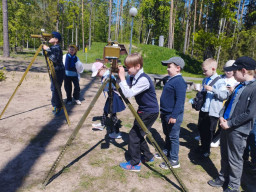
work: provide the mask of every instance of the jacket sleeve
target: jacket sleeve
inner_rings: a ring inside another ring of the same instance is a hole
[[[245,112],[241,113],[235,117],[231,117],[231,118],[228,122],[229,127],[238,127],[247,122],[253,119],[256,115],[256,88],[248,98],[243,98],[250,100],[247,108]]]
[[[64,56],[63,54],[63,65],[65,66],[66,57],[66,53]]]
[[[227,99],[229,95],[229,91],[227,90],[225,81],[223,79],[219,79],[216,83],[212,88],[213,88],[212,91],[214,95],[214,97],[220,100],[225,100]]]

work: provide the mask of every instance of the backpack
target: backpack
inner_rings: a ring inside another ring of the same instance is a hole
[[[192,108],[196,110],[197,111],[199,111],[202,107],[205,102],[206,98],[207,91],[203,91],[205,90],[201,91],[197,93],[195,98],[193,99]],[[213,86],[221,77],[219,76],[215,78],[209,85],[209,86]]]

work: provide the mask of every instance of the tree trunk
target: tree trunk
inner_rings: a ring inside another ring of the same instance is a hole
[[[78,25],[76,23],[76,47],[78,44]]]
[[[122,20],[123,16],[123,0],[121,0],[121,11],[120,15],[121,15],[120,19],[121,25],[120,23],[121,29],[121,42],[123,42],[123,24]]]
[[[176,12],[177,8],[177,2],[176,4],[173,17],[173,22],[172,35],[172,43],[173,43],[172,47],[174,50],[174,39],[175,25]]]
[[[119,0],[117,2],[117,7],[116,20],[116,24],[115,35],[115,39],[118,43],[118,31],[119,25],[118,27],[119,20],[119,16],[118,18],[119,14]]]
[[[141,23],[139,31],[139,37],[138,42],[139,44],[142,43],[142,35],[143,27],[144,17],[141,18]]]
[[[91,48],[91,25],[92,21],[91,23],[92,17],[92,2],[90,5],[90,16],[89,20],[90,18],[89,23],[89,51]]]
[[[72,32],[72,44],[74,41],[74,17],[73,19]]]
[[[186,21],[186,28],[184,41],[183,54],[185,54],[187,49],[187,45],[188,35],[189,24],[190,10],[190,0],[189,0],[188,11],[188,13]]]
[[[83,46],[82,44],[83,50],[83,54],[85,51],[85,45],[84,30],[84,0],[82,0],[82,42]]]
[[[10,57],[9,45],[9,41],[8,26],[8,7],[7,0],[2,0],[2,4],[3,20],[3,56],[6,57]]]
[[[192,50],[191,55],[193,58],[193,53],[194,49],[193,51],[194,46],[194,42],[195,30],[196,20],[196,16],[197,8],[196,10],[197,4],[197,0],[195,0],[195,2],[194,7],[195,5],[194,10],[194,18],[193,31],[193,35],[192,46]]]
[[[62,20],[61,24],[62,38],[63,36],[62,41],[62,49],[66,48],[65,47],[65,40],[64,36],[65,38],[64,33],[64,27],[63,20]]]
[[[233,34],[233,39],[231,45],[231,49],[233,46],[233,41],[235,37],[236,31],[236,29],[237,23],[235,23]],[[240,0],[239,3],[237,13],[237,18],[239,24],[239,15],[241,3],[242,0]],[[245,3],[245,0],[244,1]],[[242,15],[241,16],[242,18]]]
[[[240,18],[240,22],[238,24],[239,30],[241,27],[242,20],[244,8],[245,0],[243,2],[241,14],[239,15],[241,15]],[[236,48],[239,40],[239,37],[240,33],[238,33],[235,46]]]
[[[56,25],[56,30],[58,33],[59,29],[59,0],[57,2],[57,12]]]
[[[205,20],[206,18],[205,24],[206,22],[205,27],[205,32],[207,32],[208,28],[208,6],[205,8],[207,9],[206,12],[206,17]]]
[[[112,0],[109,0],[109,20],[108,27],[109,25],[108,32],[108,41],[111,41],[111,23],[112,9]]]
[[[201,1],[200,10],[198,24],[198,26],[201,26],[201,24],[202,12],[203,8],[203,0]]]
[[[173,41],[172,39],[173,35],[172,37],[172,31],[173,25],[172,27],[173,15],[173,0],[171,0],[170,12],[169,27],[169,33],[168,37],[169,35],[168,44],[168,48],[172,49],[173,42],[171,41]]]

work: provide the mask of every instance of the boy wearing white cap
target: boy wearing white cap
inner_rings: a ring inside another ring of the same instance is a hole
[[[112,83],[112,90],[109,90],[109,85],[107,84],[103,91],[105,92],[112,91],[113,98],[112,109],[112,120],[114,127],[115,128],[111,128],[111,132],[109,135],[110,138],[117,139],[121,139],[122,137],[120,132],[119,131],[119,123],[118,125],[119,120],[117,117],[116,113],[119,112],[123,111],[125,108],[125,106],[121,98],[114,85]],[[110,76],[110,72],[103,63],[99,62],[95,62],[92,66],[92,77],[96,76],[101,77],[101,82],[105,82],[103,81]],[[105,104],[104,109],[103,115],[101,121],[101,123],[96,124],[92,124],[93,128],[101,131],[105,128],[106,124],[107,117],[110,112],[110,101],[109,97],[108,97]],[[111,78],[113,79],[117,79],[112,75]]]
[[[231,60],[227,61],[223,68],[223,69],[225,73],[225,74],[221,76],[222,80],[223,78],[226,84],[227,89],[231,94],[233,91],[235,86],[239,84],[235,79],[233,73],[234,75],[233,71],[227,71],[226,69],[231,66],[232,66],[235,61],[236,60]],[[218,147],[220,143],[220,131],[221,129],[220,126],[214,135],[211,143],[211,147]],[[222,102],[225,103],[225,102],[226,101]]]

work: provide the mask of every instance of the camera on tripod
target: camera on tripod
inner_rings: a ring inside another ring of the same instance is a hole
[[[42,33],[39,35],[31,34],[31,38],[39,38],[43,43],[44,44],[48,41],[53,37],[52,34],[48,33]]]
[[[112,72],[117,73],[118,73],[118,59],[120,56],[120,49],[121,49],[116,41],[116,43],[109,42],[107,46],[104,47],[104,59],[112,60],[111,69]]]

